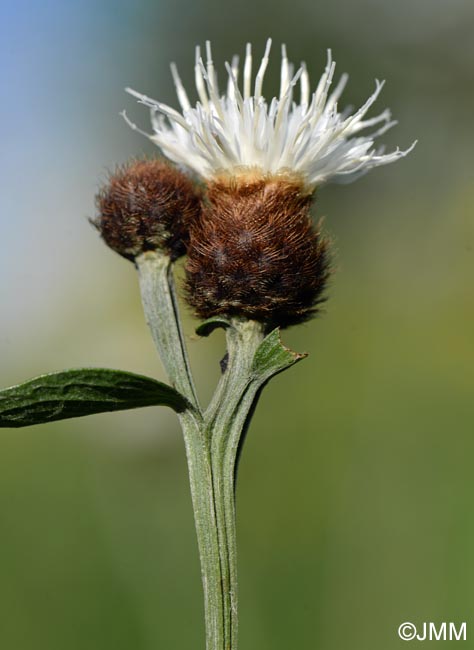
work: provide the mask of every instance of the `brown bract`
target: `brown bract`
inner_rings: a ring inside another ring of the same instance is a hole
[[[174,260],[185,254],[189,236],[189,224],[198,218],[201,210],[200,193],[190,179],[183,173],[166,161],[157,159],[133,161],[116,170],[110,177],[108,184],[102,188],[97,197],[98,216],[94,223],[108,246],[123,256],[132,260],[139,254],[148,250],[162,249]]]
[[[209,184],[201,215],[191,226],[186,269],[186,287],[187,299],[200,317],[206,318],[219,314],[244,317],[284,327],[305,321],[317,311],[317,307],[324,299],[323,294],[329,276],[328,242],[314,226],[310,216],[312,197],[301,180],[283,176],[253,177],[246,178],[221,178]]]

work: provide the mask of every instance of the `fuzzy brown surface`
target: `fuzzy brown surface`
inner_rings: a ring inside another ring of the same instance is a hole
[[[126,258],[133,259],[139,254],[148,250],[163,249],[175,260],[185,253],[189,237],[189,224],[198,218],[200,213],[200,193],[188,177],[170,164],[162,160],[141,160],[131,162],[120,168],[111,176],[107,185],[103,187],[96,198],[99,215],[94,222],[108,246]]]
[[[300,183],[279,179],[264,179],[245,183],[228,181],[210,184],[201,216],[191,227],[186,270],[186,297],[198,316],[206,318],[219,314],[242,316],[270,324],[284,327],[304,321],[313,315],[322,301],[329,274],[328,242],[313,225],[310,217],[311,197]]]

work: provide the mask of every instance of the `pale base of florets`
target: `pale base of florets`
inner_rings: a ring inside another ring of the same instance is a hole
[[[235,167],[231,170],[218,170],[213,177],[208,181],[208,185],[226,185],[238,187],[239,186],[261,184],[259,183],[274,184],[282,183],[292,185],[300,188],[301,192],[305,194],[312,194],[314,190],[314,186],[310,184],[305,176],[290,169],[281,169],[276,172],[266,172],[261,168],[257,166],[242,166]]]

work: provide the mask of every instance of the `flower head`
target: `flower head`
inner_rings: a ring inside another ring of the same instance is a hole
[[[190,227],[190,241],[186,266],[186,297],[198,316],[205,318],[222,314],[257,320],[275,326],[285,327],[306,321],[318,312],[320,304],[326,300],[325,292],[330,274],[329,242],[321,232],[321,223],[314,227],[311,217],[312,195],[290,179],[264,177],[240,183],[234,178],[231,182],[217,181],[210,185],[200,218],[193,221]]]
[[[109,247],[127,259],[133,260],[139,255],[147,251],[160,249],[174,260],[185,254],[189,238],[189,224],[200,216],[201,208],[201,194],[186,174],[176,168],[166,160],[134,160],[118,168],[109,178],[96,197],[98,216],[93,222]]]
[[[232,64],[226,63],[228,77],[225,95],[219,91],[210,43],[206,42],[206,65],[201,57],[200,48],[196,48],[195,79],[199,100],[193,107],[173,63],[172,72],[182,113],[160,102],[127,88],[130,93],[151,109],[153,132],[149,137],[169,159],[191,169],[206,180],[212,180],[221,175],[260,175],[287,174],[299,176],[308,187],[314,188],[330,180],[350,181],[374,167],[390,163],[408,154],[416,143],[403,152],[399,149],[387,154],[374,146],[375,139],[396,124],[387,109],[375,117],[366,119],[366,115],[380,93],[384,83],[377,81],[375,90],[362,107],[352,114],[350,108],[339,113],[338,102],[349,77],[345,73],[330,93],[336,66],[329,50],[326,68],[314,92],[310,92],[310,80],[305,64],[301,64],[295,75],[283,45],[282,52],[280,94],[268,102],[262,94],[263,81],[269,59],[271,43],[269,39],[256,75],[252,95],[252,50],[248,43],[243,69],[243,88],[239,87],[239,58],[234,56]],[[293,97],[299,85],[299,104]],[[123,115],[133,129],[138,128]]]

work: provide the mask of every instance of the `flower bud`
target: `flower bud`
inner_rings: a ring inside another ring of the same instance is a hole
[[[243,179],[222,178],[210,184],[201,216],[191,226],[186,269],[186,282],[187,298],[199,317],[207,318],[216,315],[240,316],[274,325],[284,327],[305,321],[317,311],[317,305],[324,300],[323,294],[329,275],[328,242],[312,224],[310,213],[312,197],[300,180],[284,176],[250,177]]]
[[[189,235],[189,224],[200,216],[200,193],[190,179],[182,172],[166,161],[156,159],[129,162],[110,176],[108,184],[103,187],[96,198],[99,215],[93,223],[100,232],[106,244],[125,258],[132,260],[142,252],[160,249],[167,253],[173,260],[185,254]]]

